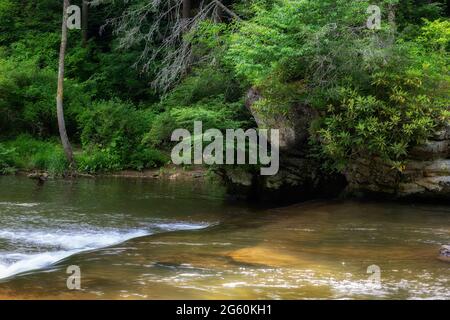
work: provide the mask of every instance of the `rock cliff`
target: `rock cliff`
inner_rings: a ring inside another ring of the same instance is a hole
[[[289,113],[266,117],[254,105],[262,97],[256,89],[251,89],[247,94],[246,106],[253,116],[259,128],[272,128],[280,130],[280,169],[277,175],[265,177],[241,167],[223,169],[221,173],[230,189],[230,193],[259,198],[263,198],[269,192],[272,199],[293,197],[297,200],[340,194],[355,195],[375,194],[390,197],[405,197],[409,196],[435,198],[450,198],[450,124],[445,127],[438,129],[428,141],[409,150],[408,156],[405,167],[401,170],[395,168],[378,158],[360,158],[349,163],[343,175],[336,174],[332,175],[324,173],[321,169],[321,163],[308,156],[312,151],[309,142],[311,123],[320,116],[316,110],[304,105],[295,105]]]
[[[410,196],[438,198],[450,198],[450,155],[449,151],[450,135],[450,125],[436,131],[432,137],[426,142],[411,149],[402,171],[391,167],[378,158],[362,159],[350,163],[345,173],[348,184],[348,191],[353,192],[371,192],[401,197]]]
[[[253,172],[242,167],[228,168],[222,168],[220,173],[226,182],[230,194],[235,194],[260,200],[266,198],[273,200],[279,200],[292,199],[296,201],[339,194],[345,187],[345,179],[343,175],[329,175],[322,172],[320,163],[308,156],[311,152],[309,142],[311,122],[319,116],[317,111],[305,105],[296,105],[292,107],[292,111],[287,114],[272,115],[270,117],[264,116],[254,105],[262,97],[256,89],[252,89],[247,93],[246,106],[253,116],[259,128],[272,129],[279,129],[280,137],[280,170],[275,176],[262,176],[257,172]]]

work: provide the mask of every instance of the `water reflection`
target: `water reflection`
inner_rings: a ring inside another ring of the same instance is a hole
[[[3,280],[0,284],[0,298],[115,299],[211,299],[392,298],[400,299],[435,298],[450,299],[450,279],[449,264],[436,259],[439,245],[450,242],[450,207],[440,206],[344,201],[313,202],[277,209],[264,209],[227,203],[223,199],[223,191],[219,186],[193,183],[109,179],[49,182],[38,192],[33,192],[33,184],[25,179],[6,177],[0,179],[0,216],[3,222],[0,229],[0,251],[11,254],[32,250],[48,252],[54,249],[49,242],[21,243],[25,230],[37,233],[45,240],[45,234],[64,234],[75,239],[59,238],[58,248],[70,247],[78,236],[93,236],[93,242],[102,240],[95,235],[121,234],[140,231],[144,233],[111,243],[98,244],[78,253],[65,257],[62,261]],[[66,286],[66,268],[70,265],[79,265],[82,272],[82,291],[69,291]],[[378,265],[381,271],[381,287],[370,285],[366,268],[371,265]]]

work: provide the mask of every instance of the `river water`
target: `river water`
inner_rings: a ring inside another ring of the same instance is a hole
[[[24,177],[0,177],[0,299],[320,299],[450,299],[450,264],[436,259],[440,245],[450,243],[450,206],[387,202],[313,201],[287,207],[269,208],[243,203],[230,203],[225,200],[223,188],[212,183],[107,178],[47,181],[43,187]],[[78,266],[81,274],[81,290],[68,290],[68,266]]]

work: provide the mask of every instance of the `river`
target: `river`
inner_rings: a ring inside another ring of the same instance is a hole
[[[344,200],[312,201],[284,207],[268,207],[226,201],[223,188],[213,183],[198,181],[168,181],[108,178],[47,181],[42,187],[25,177],[0,177],[0,298],[7,299],[450,299],[450,277],[449,264],[436,259],[440,245],[450,243],[450,206],[387,202],[367,202]],[[81,290],[68,290],[68,266],[78,266],[81,273]]]

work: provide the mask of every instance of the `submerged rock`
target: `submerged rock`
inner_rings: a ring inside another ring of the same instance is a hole
[[[36,180],[43,182],[47,180],[49,176],[48,173],[44,172],[34,172],[27,175],[27,177],[31,179]]]
[[[442,245],[439,252],[439,256],[438,258],[443,261],[450,262],[450,245]]]
[[[267,266],[272,267],[280,267],[293,266],[298,265],[304,262],[301,258],[288,252],[284,252],[277,249],[272,248],[263,246],[257,246],[253,247],[243,248],[232,252],[227,255],[228,257],[237,262],[247,264],[254,264]]]

